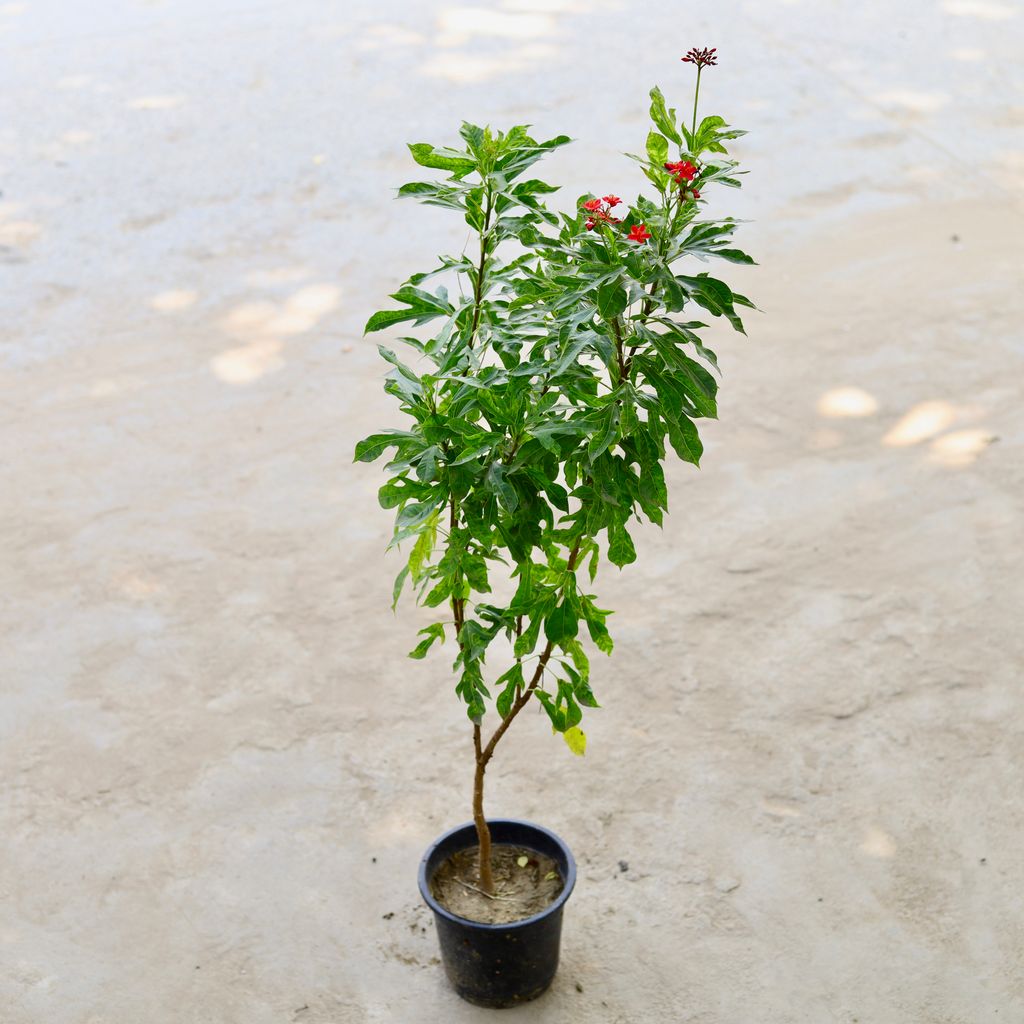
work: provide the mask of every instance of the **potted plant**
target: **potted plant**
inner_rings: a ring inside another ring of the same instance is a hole
[[[421,604],[440,611],[409,656],[422,660],[435,643],[453,642],[456,689],[471,722],[473,760],[472,823],[453,829],[430,847],[420,866],[420,889],[436,918],[446,970],[460,996],[484,1006],[506,1006],[534,998],[548,986],[557,966],[561,913],[576,878],[572,857],[564,842],[538,825],[484,816],[484,774],[500,741],[527,705],[538,703],[574,755],[584,754],[583,709],[597,708],[584,633],[599,652],[612,653],[606,611],[589,591],[602,557],[620,568],[637,558],[628,527],[645,518],[660,525],[669,503],[662,464],[671,452],[697,466],[703,453],[696,420],[716,416],[716,357],[701,341],[698,309],[744,330],[736,308],[752,304],[722,281],[688,265],[715,257],[744,265],[754,262],[730,243],[736,221],[703,214],[707,188],[740,185],[724,144],[742,134],[716,116],[696,119],[701,71],[716,63],[715,50],[692,50],[684,57],[697,71],[692,115],[682,124],[656,87],[650,92],[653,127],[638,162],[654,192],[629,204],[612,194],[585,195],[570,212],[554,213],[545,200],[556,188],[526,173],[542,156],[571,141],[563,135],[537,143],[522,125],[501,133],[464,123],[461,148],[410,145],[416,163],[448,173],[443,180],[406,183],[398,194],[453,211],[466,221],[474,237],[464,253],[441,257],[436,269],[414,275],[392,296],[400,307],[373,314],[367,333],[403,324],[426,329],[400,339],[416,357],[411,363],[382,345],[379,352],[391,366],[385,385],[408,419],[405,427],[372,434],[357,445],[355,459],[369,462],[393,449],[379,503],[397,512],[391,546],[409,545],[394,587],[394,602],[409,585]],[[458,282],[458,293],[426,284],[436,276]],[[484,673],[488,654],[501,670]]]

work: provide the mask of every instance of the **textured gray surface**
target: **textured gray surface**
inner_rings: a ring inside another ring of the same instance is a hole
[[[572,197],[589,188],[634,195],[638,179],[618,151],[642,146],[647,88],[656,81],[682,106],[690,81],[677,57],[691,45],[718,45],[723,63],[706,77],[708,108],[753,131],[738,149],[752,174],[732,211],[753,218],[742,239],[763,265],[732,277],[765,308],[747,339],[719,336],[726,383],[703,470],[671,469],[672,517],[639,537],[639,563],[599,587],[615,614],[616,658],[599,664],[587,759],[574,759],[530,716],[500,750],[490,777],[489,812],[539,819],[571,841],[582,871],[567,913],[563,969],[552,993],[508,1020],[616,1024],[998,1024],[1019,1019],[1024,992],[1021,638],[1024,359],[1021,238],[1024,180],[1023,9],[1011,0],[881,3],[721,2],[699,15],[662,3],[196,2],[5,4],[0,7],[0,536],[0,771],[0,1020],[5,1024],[380,1024],[491,1019],[450,996],[436,967],[433,930],[415,894],[415,862],[433,836],[469,815],[469,736],[441,659],[406,661],[419,613],[389,610],[388,515],[375,507],[378,469],[349,464],[355,438],[394,419],[362,321],[402,276],[464,238],[444,213],[391,202],[388,190],[414,176],[402,143],[450,138],[460,117],[570,132],[579,142],[544,168]]]

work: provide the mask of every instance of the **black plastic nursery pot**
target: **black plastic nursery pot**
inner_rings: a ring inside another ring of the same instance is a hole
[[[471,822],[443,834],[426,852],[419,867],[419,890],[434,914],[443,963],[448,979],[459,996],[476,1005],[492,1008],[511,1007],[537,998],[550,986],[558,967],[563,907],[576,882],[576,865],[568,846],[555,834],[533,823],[512,819],[489,820],[493,844],[517,845],[554,859],[565,885],[556,900],[540,913],[520,921],[503,924],[484,924],[460,917],[443,908],[431,894],[430,883],[435,872],[450,856],[477,844],[476,829]]]

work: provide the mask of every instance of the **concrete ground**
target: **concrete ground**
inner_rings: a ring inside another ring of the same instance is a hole
[[[727,211],[752,219],[740,237],[762,266],[728,275],[763,307],[745,338],[715,334],[725,371],[721,421],[709,427],[705,468],[671,468],[672,517],[639,535],[639,563],[598,581],[618,645],[594,681],[605,708],[588,716],[589,754],[575,760],[534,715],[512,730],[490,773],[489,812],[541,820],[571,842],[582,871],[566,915],[561,973],[549,995],[501,1019],[562,1024],[1007,1024],[1024,1019],[1024,715],[1020,693],[1024,556],[1024,245],[1024,9],[1017,0],[721,1],[698,10],[636,0],[149,1],[0,3],[0,637],[0,1020],[5,1024],[410,1024],[491,1020],[447,990],[414,879],[419,854],[436,834],[469,816],[469,732],[442,658],[404,659],[422,614],[388,602],[397,561],[382,554],[391,523],[374,502],[380,468],[350,464],[354,439],[397,420],[364,319],[405,275],[465,241],[446,213],[392,202],[391,189],[416,176],[402,143],[452,139],[460,117],[572,134],[578,141],[544,168],[572,197],[589,188],[635,195],[639,178],[620,152],[643,146],[647,89],[656,81],[682,107],[689,92],[688,46],[718,46],[722,62],[705,77],[707,108],[752,131],[736,148],[751,174]]]

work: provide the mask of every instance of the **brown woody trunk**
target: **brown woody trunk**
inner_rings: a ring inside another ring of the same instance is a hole
[[[480,726],[476,725],[474,731],[476,759],[473,800],[473,818],[477,833],[479,847],[478,870],[479,887],[487,894],[493,894],[494,887],[491,860],[491,838],[483,807],[483,792],[486,761],[480,744]]]

